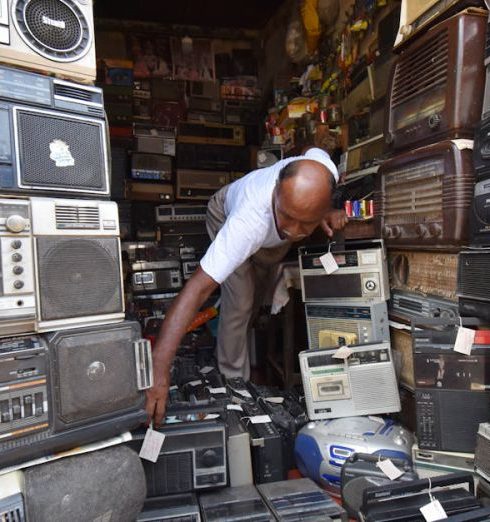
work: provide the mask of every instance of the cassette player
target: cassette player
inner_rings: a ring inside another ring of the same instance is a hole
[[[344,246],[337,246],[333,243],[329,246],[305,246],[299,248],[299,260],[303,301],[308,302],[329,302],[333,303],[346,302],[364,303],[385,301],[389,299],[389,287],[385,248],[382,240],[373,240],[369,241],[347,241]],[[323,266],[320,258],[329,252],[331,252],[339,268],[331,274],[327,274]]]
[[[334,358],[337,349],[321,349],[304,351],[299,354],[301,373],[308,413],[310,420],[344,417],[356,415],[371,415],[398,412],[401,408],[394,366],[389,342],[379,342],[348,347],[353,351],[347,359]]]

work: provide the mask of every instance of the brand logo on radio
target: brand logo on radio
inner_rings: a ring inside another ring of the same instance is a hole
[[[58,28],[63,29],[65,29],[66,25],[64,21],[60,20],[54,20],[44,15],[42,17],[42,22],[47,25]]]
[[[59,139],[55,139],[49,144],[50,152],[50,157],[55,163],[57,167],[61,167],[74,166],[75,161],[69,149],[69,145],[63,141]]]

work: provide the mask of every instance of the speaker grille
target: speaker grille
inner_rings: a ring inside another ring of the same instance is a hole
[[[41,319],[44,321],[122,312],[123,308],[121,286],[118,238],[77,238],[43,237],[37,239],[37,251],[40,287]]]
[[[63,423],[57,428],[59,429],[71,424],[137,407],[142,403],[143,395],[137,389],[136,367],[133,343],[135,332],[131,322],[126,328],[118,325],[87,329],[79,329],[74,332],[59,332],[50,344],[50,350],[53,355],[52,372],[57,382],[55,390],[57,417]]]
[[[41,55],[56,61],[73,61],[84,55],[88,50],[91,40],[90,27],[85,17],[73,0],[18,0],[15,5],[15,17],[21,36],[30,47]]]
[[[22,185],[40,189],[68,189],[102,192],[107,191],[106,178],[106,157],[103,145],[104,135],[104,122],[77,119],[33,112],[27,109],[17,110],[18,142]]]
[[[160,496],[176,493],[193,491],[193,471],[192,454],[189,450],[177,453],[161,455],[155,465],[144,460],[143,464],[147,478],[147,497]]]

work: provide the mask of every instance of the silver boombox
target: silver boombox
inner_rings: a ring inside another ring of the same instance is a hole
[[[332,243],[331,246],[307,246],[299,248],[299,261],[303,301],[308,302],[329,302],[333,303],[346,302],[364,303],[385,301],[389,299],[389,282],[385,248],[382,240],[350,241],[346,241],[344,245],[339,246]],[[322,264],[320,258],[330,250],[339,268],[334,272],[328,275]]]
[[[301,372],[309,419],[316,420],[363,415],[373,415],[398,412],[401,408],[394,366],[389,341],[353,346],[348,346],[353,352],[346,360],[332,357],[338,349],[323,349],[304,351],[299,354]]]

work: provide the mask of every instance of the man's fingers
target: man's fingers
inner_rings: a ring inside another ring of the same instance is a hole
[[[155,414],[154,417],[154,422],[155,426],[157,426],[161,425],[165,411],[166,401],[161,399],[156,402]]]
[[[326,233],[328,237],[332,237],[333,235],[333,231],[331,227],[329,226],[325,220],[324,220],[321,222],[321,226],[324,232]]]

